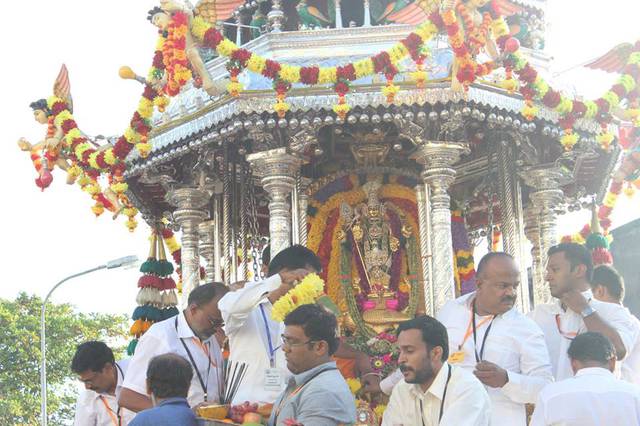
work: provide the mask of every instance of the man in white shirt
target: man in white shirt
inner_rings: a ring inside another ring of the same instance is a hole
[[[515,308],[516,293],[520,280],[518,267],[511,255],[501,252],[493,252],[484,256],[478,264],[476,277],[477,290],[445,304],[436,317],[447,329],[450,350],[449,363],[473,372],[485,386],[491,400],[492,413],[491,426],[526,426],[526,403],[534,404],[541,389],[553,380],[551,365],[542,330],[538,325]]]
[[[601,302],[593,298],[589,283],[592,277],[593,267],[590,253],[584,246],[573,243],[562,243],[550,248],[548,252],[546,279],[549,284],[551,294],[558,301],[538,305],[529,315],[543,330],[552,365],[555,379],[560,380],[573,376],[567,352],[570,342],[578,335],[587,331],[600,332],[612,342],[618,359],[623,359],[633,344],[635,335],[633,324],[624,308],[618,305]]]
[[[154,324],[141,338],[132,357],[119,399],[120,405],[136,412],[153,407],[151,400],[147,395],[146,378],[147,367],[153,357],[167,353],[175,353],[187,359],[193,369],[193,376],[187,399],[192,408],[203,403],[218,403],[221,383],[223,359],[221,350],[214,333],[224,325],[220,312],[217,306],[219,301],[228,291],[227,287],[220,283],[208,283],[195,288],[189,295],[187,308],[176,316]]]
[[[549,385],[541,391],[530,425],[535,426],[559,425],[566,426],[627,426],[640,425],[640,388],[625,381],[617,379],[613,374],[616,358],[613,346],[605,336],[596,332],[587,332],[577,336],[569,346],[568,353],[575,376]]]
[[[401,323],[398,328],[399,365],[405,379],[393,388],[390,400],[383,417],[382,426],[489,426],[491,415],[491,407],[489,397],[483,385],[474,375],[462,368],[447,363],[449,348],[446,328],[433,317],[423,316]]]
[[[247,282],[243,288],[226,294],[220,301],[218,305],[224,321],[224,331],[229,340],[230,361],[247,363],[247,372],[242,385],[236,393],[233,403],[237,404],[246,401],[254,403],[273,403],[283,390],[290,373],[286,367],[286,362],[280,343],[285,324],[273,320],[271,316],[272,304],[292,289],[296,282],[304,278],[308,273],[321,271],[320,261],[312,251],[300,245],[294,245],[283,250],[274,257],[269,267],[269,277],[261,282]]]
[[[97,341],[88,341],[78,346],[71,363],[71,369],[78,376],[80,381],[84,383],[85,389],[77,398],[74,426],[126,426],[133,418],[135,414],[118,406],[117,400],[128,366],[128,360],[115,362],[113,352],[105,343]]]
[[[596,299],[605,302],[617,304],[621,306],[624,299],[625,290],[623,278],[619,274],[614,268],[608,265],[600,265],[595,268],[591,285],[592,291]],[[634,325],[635,335],[635,340],[621,366],[621,378],[640,386],[640,320],[626,308],[625,309]]]

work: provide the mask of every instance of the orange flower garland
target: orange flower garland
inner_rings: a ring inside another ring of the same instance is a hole
[[[168,35],[163,47],[163,61],[168,77],[167,84],[165,88],[167,94],[172,97],[178,94],[180,90],[188,81],[192,79],[192,74],[189,65],[185,50],[186,46],[186,35],[189,30],[188,25],[188,16],[183,12],[177,12],[172,15],[171,21],[166,31]]]

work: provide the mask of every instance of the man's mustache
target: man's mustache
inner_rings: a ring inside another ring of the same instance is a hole
[[[515,303],[516,299],[516,297],[514,296],[506,296],[501,299],[501,302],[506,303],[506,302]]]
[[[399,368],[401,372],[409,371],[413,371],[414,370],[410,367],[404,364],[400,364]]]

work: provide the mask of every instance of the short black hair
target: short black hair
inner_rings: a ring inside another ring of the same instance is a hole
[[[44,111],[47,116],[51,115],[51,111],[48,107],[48,105],[46,99],[40,99],[38,100],[30,103],[30,108],[34,111],[40,110]]]
[[[261,259],[262,265],[264,265],[268,266],[270,262],[271,257],[270,254],[270,246],[268,243],[264,248],[262,252]]]
[[[568,349],[568,356],[572,359],[583,362],[594,361],[602,364],[606,364],[612,359],[616,358],[615,348],[608,338],[602,334],[597,332],[585,332],[577,336],[572,340]]]
[[[585,277],[589,283],[591,282],[593,273],[593,265],[591,253],[584,245],[575,243],[561,243],[551,247],[548,251],[548,257],[558,253],[564,253],[565,257],[569,262],[572,270],[580,265],[586,265],[586,270]]]
[[[188,361],[183,357],[174,353],[167,353],[152,358],[148,365],[146,374],[147,378],[148,388],[156,398],[187,397],[193,375],[192,367]]]
[[[153,16],[159,13],[167,14],[168,16],[168,13],[159,7],[157,6],[155,6],[155,7],[149,10],[148,13],[147,19],[149,22],[153,22]]]
[[[449,355],[448,338],[448,334],[445,326],[433,317],[427,315],[423,315],[400,323],[396,332],[398,336],[403,331],[414,329],[420,330],[422,334],[422,338],[428,349],[430,350],[439,345],[443,350],[441,358],[443,362],[447,360]]]
[[[599,286],[605,287],[610,295],[620,302],[624,299],[625,290],[624,279],[614,268],[608,265],[599,265],[594,268],[591,283],[592,288]]]
[[[188,305],[194,304],[197,306],[202,306],[207,304],[215,298],[220,298],[226,294],[230,289],[222,283],[218,282],[211,282],[199,286],[195,288],[189,293],[188,300]]]
[[[312,341],[326,341],[329,347],[329,355],[333,355],[337,349],[339,344],[339,340],[337,336],[337,320],[334,314],[317,304],[306,304],[298,307],[288,314],[284,320],[284,325],[294,325],[302,327],[307,337]]]
[[[480,275],[484,270],[492,259],[500,257],[505,257],[514,260],[513,256],[505,252],[495,251],[497,252],[490,252],[484,255],[479,262],[476,269],[476,275]]]
[[[284,269],[297,269],[311,267],[319,272],[322,268],[320,260],[313,251],[301,245],[293,245],[281,251],[270,261],[268,271],[268,276],[272,276]]]
[[[90,370],[96,372],[102,371],[106,364],[115,364],[114,355],[112,351],[104,342],[98,341],[87,341],[77,346],[74,356],[71,363],[71,369],[74,373],[79,374]]]

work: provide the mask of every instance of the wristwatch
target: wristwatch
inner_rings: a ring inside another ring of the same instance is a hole
[[[583,319],[591,315],[597,311],[589,304],[587,304],[585,308],[580,313]]]

